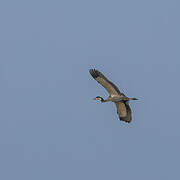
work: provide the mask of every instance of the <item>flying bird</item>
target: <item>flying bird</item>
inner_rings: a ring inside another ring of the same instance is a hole
[[[132,100],[139,100],[136,98],[130,98],[126,96],[122,93],[120,91],[117,87],[116,85],[115,85],[105,77],[102,73],[95,69],[90,69],[89,71],[92,77],[108,91],[109,95],[109,97],[108,98],[104,100],[102,97],[98,96],[95,98],[93,99],[96,100],[103,102],[101,103],[108,102],[114,102],[116,106],[117,110],[117,114],[118,114],[120,120],[125,122],[130,123],[132,119],[132,114],[131,109],[129,105],[129,101]]]

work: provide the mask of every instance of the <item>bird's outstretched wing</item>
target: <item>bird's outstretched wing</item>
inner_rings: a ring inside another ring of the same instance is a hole
[[[95,69],[90,69],[89,71],[93,78],[99,83],[107,90],[110,95],[116,95],[121,94],[118,88],[110,81],[105,77],[102,73]]]
[[[121,101],[119,102],[115,102],[117,109],[117,113],[119,117],[120,120],[123,121],[130,123],[132,119],[132,115],[130,107],[128,101],[123,102]]]

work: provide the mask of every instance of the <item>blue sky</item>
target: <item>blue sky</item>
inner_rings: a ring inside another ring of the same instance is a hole
[[[0,83],[0,106],[1,110],[0,117],[0,179],[7,180],[15,179],[20,180],[50,180],[69,180],[73,179],[86,180],[112,179],[135,180],[170,180],[168,179],[179,180],[180,150],[179,92],[180,62],[180,22],[179,0],[158,0],[144,1],[140,0],[116,1],[44,1],[40,0],[24,1],[9,1],[0,1],[0,20],[1,24],[0,35]],[[113,103],[100,104],[91,100],[98,95],[107,97],[107,93],[90,75],[88,71],[91,68],[96,68],[101,71],[120,88],[123,93],[130,97],[136,97],[141,100],[131,103],[133,114],[133,123],[127,124],[119,121]]]

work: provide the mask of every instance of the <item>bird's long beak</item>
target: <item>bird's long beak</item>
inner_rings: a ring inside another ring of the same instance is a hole
[[[96,98],[93,98],[93,100],[96,100]]]

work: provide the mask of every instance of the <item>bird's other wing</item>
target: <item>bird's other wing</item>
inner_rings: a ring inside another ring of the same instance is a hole
[[[120,120],[123,121],[130,123],[132,119],[132,115],[130,107],[128,101],[124,102],[120,101],[121,102],[115,102],[117,109],[117,113],[119,117]]]
[[[120,92],[118,88],[110,81],[105,77],[102,73],[95,69],[90,69],[89,71],[93,78],[99,83],[107,90],[110,95],[116,95],[120,94]]]

